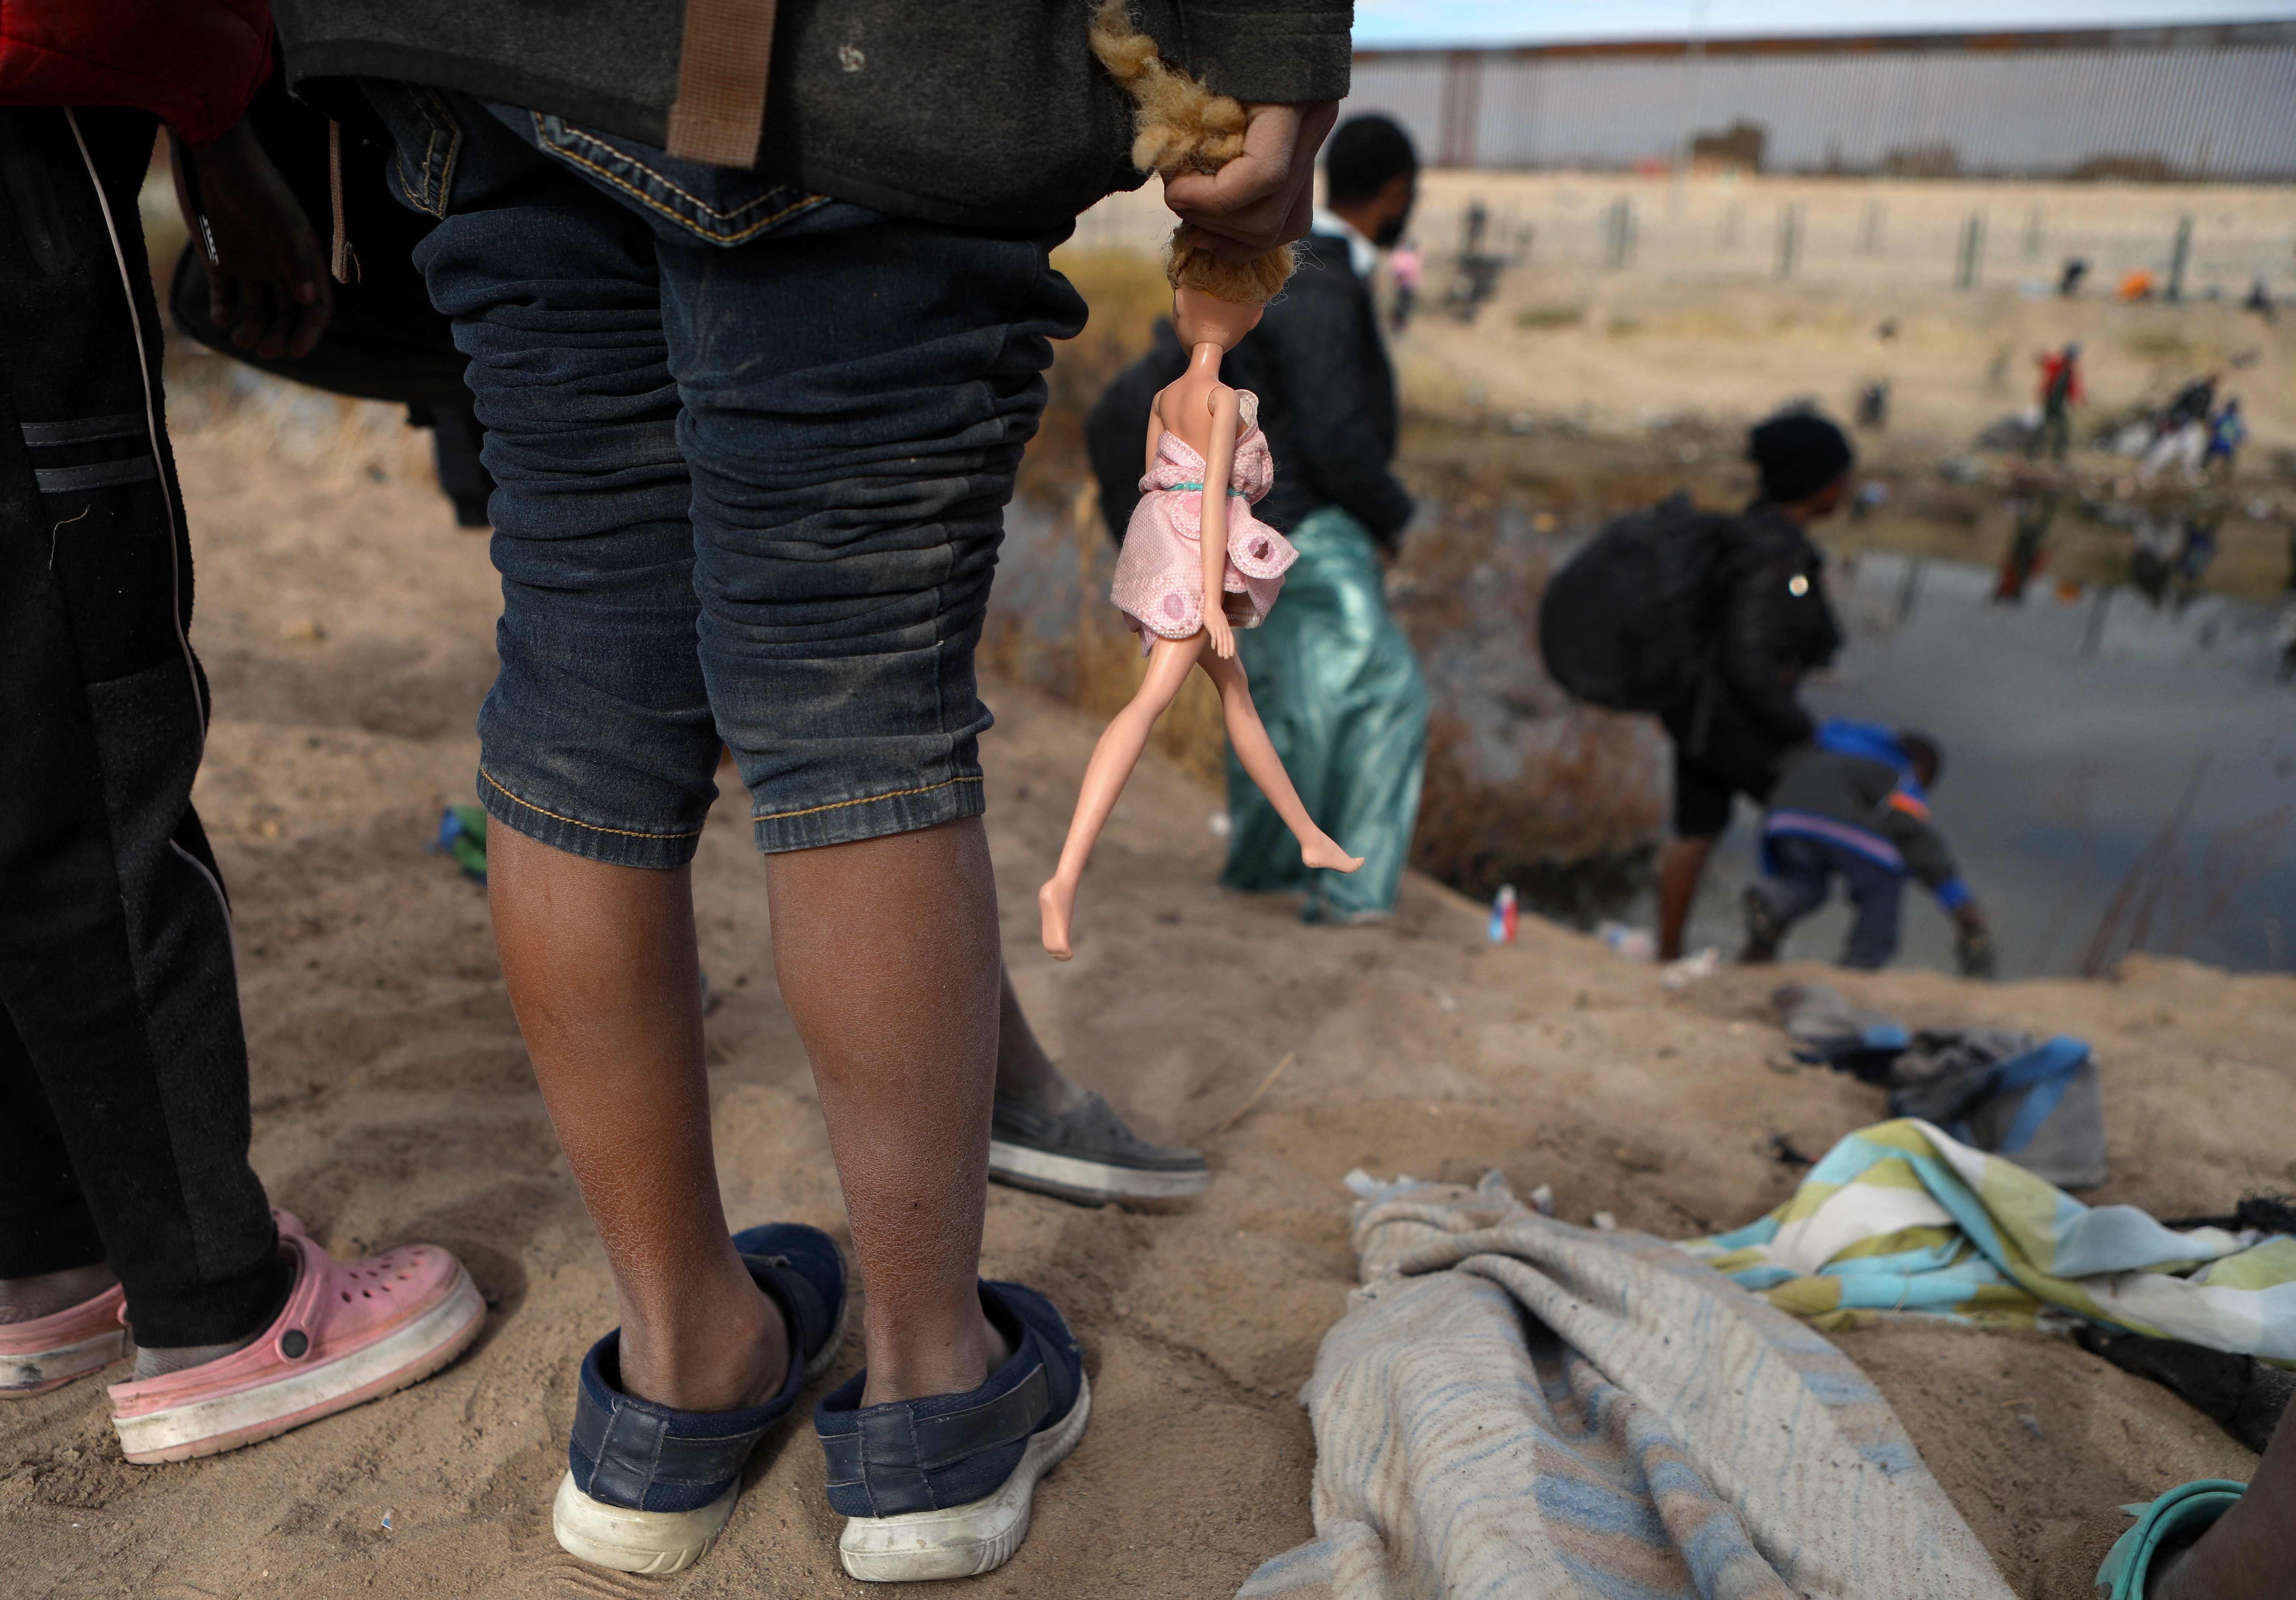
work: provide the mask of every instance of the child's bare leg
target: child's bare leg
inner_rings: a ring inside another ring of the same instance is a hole
[[[689,869],[648,869],[601,862],[565,853],[498,824],[489,843],[489,891],[503,970],[545,1103],[611,1265],[620,1303],[622,1387],[637,1397],[684,1410],[727,1410],[752,1404],[779,1388],[790,1357],[781,1318],[733,1251],[715,1175]]]
[[[869,1371],[863,1405],[972,1391],[1011,1353],[983,1315],[977,1290],[999,1024],[1000,943],[994,880],[983,824],[977,816],[898,835],[768,855],[767,878],[778,983],[811,1058],[866,1295],[864,1338]]]
[[[2155,1560],[2147,1600],[2271,1600],[2296,1592],[2296,1550],[2288,1535],[2296,1523],[2296,1406],[2284,1412],[2243,1495],[2189,1550]]]
[[[1247,675],[1241,661],[1206,652],[1201,661],[1220,693],[1228,736],[1241,764],[1298,838],[1308,867],[1352,872],[1363,864],[1363,858],[1349,855],[1311,819],[1266,731],[1250,692]]]
[[[1168,708],[1204,647],[1206,636],[1201,633],[1184,640],[1157,639],[1152,649],[1146,677],[1131,702],[1111,720],[1097,744],[1086,771],[1077,806],[1054,875],[1038,890],[1044,947],[1059,960],[1070,956],[1070,923],[1081,876],[1094,847],[1142,753],[1157,718]]]

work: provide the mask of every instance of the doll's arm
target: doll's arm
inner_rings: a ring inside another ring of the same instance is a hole
[[[1200,516],[1201,548],[1204,576],[1204,625],[1215,652],[1224,659],[1234,654],[1233,632],[1224,610],[1224,588],[1227,562],[1228,491],[1239,426],[1239,403],[1236,390],[1223,384],[1211,398],[1212,430],[1205,463]]]
[[[1160,417],[1160,405],[1163,396],[1160,391],[1152,404],[1147,424],[1144,475],[1152,473],[1156,464],[1160,442],[1166,429]]]

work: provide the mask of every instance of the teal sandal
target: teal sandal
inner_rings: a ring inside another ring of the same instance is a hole
[[[2143,1600],[2153,1557],[2164,1547],[2179,1548],[2196,1541],[2241,1496],[2248,1486],[2230,1480],[2199,1480],[2176,1487],[2147,1505],[2128,1505],[2120,1508],[2137,1519],[2114,1544],[2095,1578],[2096,1588],[2109,1590],[2108,1600]]]

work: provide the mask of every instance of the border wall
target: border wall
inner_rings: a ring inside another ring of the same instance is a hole
[[[1782,175],[2267,183],[2296,181],[2296,22],[2245,22],[2142,29],[1654,41],[1454,50],[1358,51],[1346,114],[1380,110],[1404,122],[1435,167],[1617,170],[1696,165]]]

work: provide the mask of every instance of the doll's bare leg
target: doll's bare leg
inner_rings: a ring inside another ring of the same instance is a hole
[[[1146,677],[1135,698],[1106,727],[1087,765],[1077,805],[1054,875],[1038,890],[1044,947],[1059,960],[1070,958],[1070,926],[1078,885],[1094,847],[1144,749],[1155,722],[1169,706],[1204,646],[1206,636],[1201,633],[1182,641],[1158,638],[1152,649]]]
[[[1247,675],[1241,661],[1205,652],[1200,661],[1219,691],[1229,739],[1241,764],[1299,840],[1307,867],[1351,873],[1362,865],[1364,858],[1350,856],[1312,820],[1269,739],[1250,692]]]

